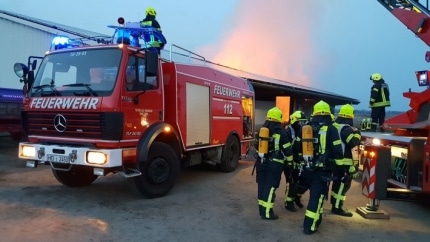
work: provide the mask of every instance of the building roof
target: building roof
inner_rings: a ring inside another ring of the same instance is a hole
[[[293,96],[297,98],[313,100],[318,101],[323,100],[332,105],[342,105],[347,103],[355,105],[360,103],[359,99],[356,99],[331,92],[299,84],[281,80],[245,71],[239,70],[225,66],[213,63],[211,63],[226,72],[246,79],[251,82],[254,87],[256,99],[261,100],[272,101],[275,96]]]
[[[107,36],[107,35],[82,29],[53,22],[27,16],[14,13],[0,9],[0,18],[1,18],[32,27],[40,30],[46,32],[53,34],[67,34],[73,38],[93,38],[97,37],[104,38],[109,38],[113,36]]]

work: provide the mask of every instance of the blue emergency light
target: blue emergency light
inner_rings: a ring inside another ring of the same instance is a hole
[[[51,45],[51,49],[56,49],[54,50],[69,48],[71,47],[70,43],[70,39],[68,37],[64,36],[57,36],[53,38]]]

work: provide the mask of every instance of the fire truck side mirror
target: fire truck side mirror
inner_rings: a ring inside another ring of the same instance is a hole
[[[31,70],[35,71],[34,70],[36,69],[37,65],[37,60],[33,60],[32,64],[31,65]]]
[[[145,51],[145,66],[146,76],[157,76],[158,72],[158,53],[154,51]]]

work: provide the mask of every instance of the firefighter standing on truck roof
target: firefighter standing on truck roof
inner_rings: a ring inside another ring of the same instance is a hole
[[[358,154],[361,138],[361,134],[359,130],[353,126],[354,110],[353,106],[346,104],[341,107],[334,125],[337,129],[341,139],[344,153],[344,157],[342,161],[338,163],[334,171],[334,175],[335,179],[332,184],[331,195],[332,213],[342,216],[353,217],[352,213],[343,208],[343,205],[346,198],[346,192],[350,189],[352,180],[358,177]]]
[[[336,128],[332,125],[330,106],[325,101],[320,101],[313,106],[313,116],[309,124],[303,126],[301,134],[299,135],[301,144],[298,146],[303,156],[305,164],[304,174],[310,194],[303,225],[303,230],[304,234],[312,234],[316,232],[322,221],[323,205],[324,200],[327,196],[329,184],[332,179],[332,172],[335,167],[337,162],[343,159],[342,143]],[[308,156],[309,150],[309,143],[312,154]]]
[[[384,80],[381,74],[375,73],[370,76],[370,80],[374,81],[371,90],[369,105],[371,109],[371,115],[372,121],[371,128],[370,132],[375,132],[379,123],[380,132],[384,132],[382,125],[384,125],[386,112],[385,107],[391,106],[390,99],[389,86]]]
[[[292,141],[293,155],[294,160],[291,162],[286,162],[285,164],[284,173],[286,180],[287,185],[285,193],[285,208],[289,211],[294,212],[298,210],[294,207],[294,203],[300,208],[304,207],[300,200],[302,194],[298,194],[298,184],[300,179],[299,175],[301,174],[302,164],[302,159],[299,158],[299,154],[294,145],[296,138],[299,133],[302,126],[307,120],[307,118],[303,111],[298,110],[290,115],[289,125],[286,126],[286,131]]]
[[[276,195],[275,192],[280,183],[282,173],[284,169],[284,161],[291,162],[293,159],[291,144],[291,140],[285,131],[281,123],[282,121],[282,112],[279,108],[275,107],[267,111],[266,120],[261,129],[258,138],[259,143],[258,146],[258,155],[256,162],[256,169],[257,173],[256,180],[258,184],[258,199],[259,213],[262,219],[269,220],[273,220],[278,219],[278,215],[274,214],[273,208]]]
[[[162,36],[162,32],[161,27],[159,23],[156,19],[156,10],[152,7],[148,7],[146,10],[146,16],[140,23],[142,27],[151,27],[155,28]],[[165,42],[160,39],[153,33],[149,33],[148,36],[144,36],[145,38],[145,42],[148,46],[150,50],[152,48],[155,49],[160,55],[160,50],[164,48]],[[164,38],[164,36],[161,37]]]

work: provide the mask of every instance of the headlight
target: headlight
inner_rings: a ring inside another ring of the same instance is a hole
[[[87,163],[94,164],[99,164],[97,165],[105,164],[107,161],[107,155],[103,153],[100,152],[90,151],[88,152],[87,153],[87,158],[86,156]]]
[[[36,157],[36,151],[35,147],[31,146],[22,146],[22,156],[29,157]]]

